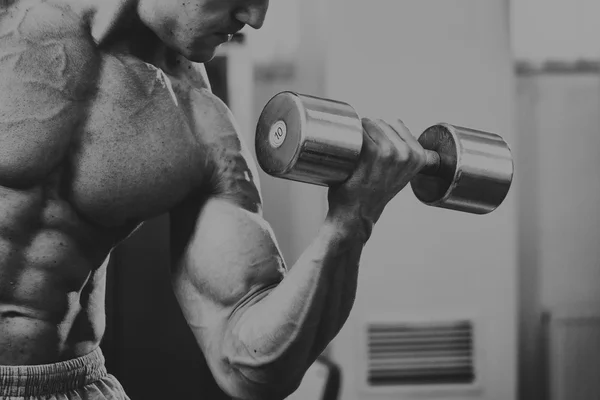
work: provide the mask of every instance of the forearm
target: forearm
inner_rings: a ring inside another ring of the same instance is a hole
[[[238,369],[249,380],[257,383],[286,384],[286,379],[293,380],[302,375],[305,370],[324,349],[340,330],[347,319],[353,305],[356,290],[359,262],[363,247],[370,233],[370,228],[360,220],[353,219],[347,214],[333,217],[330,213],[315,239],[290,270],[279,284],[241,307],[233,313],[227,338],[224,343],[226,356],[234,369]]]

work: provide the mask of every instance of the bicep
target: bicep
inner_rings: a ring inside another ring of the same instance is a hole
[[[271,228],[259,213],[246,209],[230,199],[219,197],[212,197],[204,201],[193,219],[191,209],[174,211],[171,216],[172,230],[183,229],[180,234],[187,230],[187,237],[183,242],[173,243],[174,257],[173,272],[177,290],[181,291],[182,307],[192,314],[203,309],[208,309],[218,312],[230,313],[249,296],[277,283],[283,278],[284,264]]]

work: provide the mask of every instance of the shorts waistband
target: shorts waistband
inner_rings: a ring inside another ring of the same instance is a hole
[[[10,366],[0,365],[0,396],[16,397],[39,396],[55,393],[61,393],[80,388],[101,379],[107,375],[104,356],[99,346],[96,350],[82,357],[52,364],[16,366]]]

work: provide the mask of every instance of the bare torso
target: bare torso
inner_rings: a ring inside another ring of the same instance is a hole
[[[97,48],[84,18],[64,7],[41,1],[22,1],[0,12],[0,365],[51,363],[86,354],[98,345],[104,332],[104,298],[106,267],[110,251],[147,219],[165,212],[182,200],[203,177],[204,150],[190,128],[191,119],[184,96],[178,96],[162,71],[126,53]]]

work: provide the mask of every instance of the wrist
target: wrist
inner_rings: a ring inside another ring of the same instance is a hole
[[[366,217],[358,210],[334,209],[330,208],[327,213],[325,220],[325,223],[337,232],[339,232],[343,237],[354,238],[365,244],[370,237],[375,223],[372,219]]]

